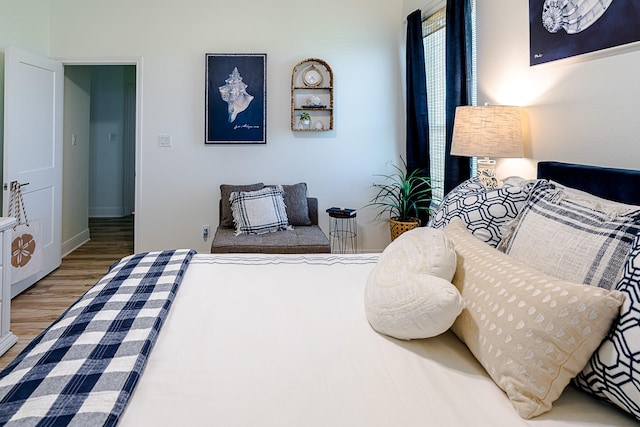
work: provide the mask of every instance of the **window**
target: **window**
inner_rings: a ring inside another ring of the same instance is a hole
[[[433,198],[433,204],[437,206],[444,197],[443,185],[444,181],[444,173],[446,134],[446,85],[445,46],[446,8],[443,7],[423,20],[423,42],[425,53],[425,66],[426,72],[428,105],[431,176],[434,183]],[[471,0],[472,16],[472,84],[471,97],[472,105],[476,105],[477,101],[476,66],[476,45],[475,0]],[[473,166],[475,170],[475,160]]]

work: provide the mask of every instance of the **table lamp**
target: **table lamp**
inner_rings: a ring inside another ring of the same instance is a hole
[[[452,140],[451,155],[478,157],[478,176],[484,186],[489,189],[498,188],[498,183],[495,174],[496,161],[489,157],[507,158],[524,156],[521,114],[519,107],[486,105],[487,106],[461,106],[456,108]]]

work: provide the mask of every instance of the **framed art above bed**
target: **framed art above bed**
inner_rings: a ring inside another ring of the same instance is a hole
[[[535,65],[626,45],[640,41],[640,5],[638,1],[632,0],[529,0],[530,54],[530,65]]]

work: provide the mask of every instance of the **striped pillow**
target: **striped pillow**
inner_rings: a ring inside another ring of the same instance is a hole
[[[260,190],[254,191],[246,191],[232,192],[229,199],[236,230],[236,235],[245,234],[262,234],[275,231],[292,229],[288,222],[283,195],[284,191],[281,185],[277,185],[270,187],[266,187]]]
[[[574,282],[594,285],[607,289],[612,289],[622,276],[623,267],[631,248],[634,237],[640,232],[640,206],[637,210],[629,209],[622,213],[607,209],[600,210],[593,203],[586,203],[580,198],[574,197],[562,187],[552,184],[539,186],[532,191],[530,198],[498,247],[514,258],[557,278]]]

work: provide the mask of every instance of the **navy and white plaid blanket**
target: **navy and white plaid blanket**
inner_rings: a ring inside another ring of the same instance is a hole
[[[111,426],[117,423],[139,378],[188,265],[195,251],[185,249],[137,254],[125,258],[113,265],[105,276],[47,329],[37,336],[10,365],[0,373],[0,425],[21,426],[33,425],[46,426],[76,425],[81,426]]]

